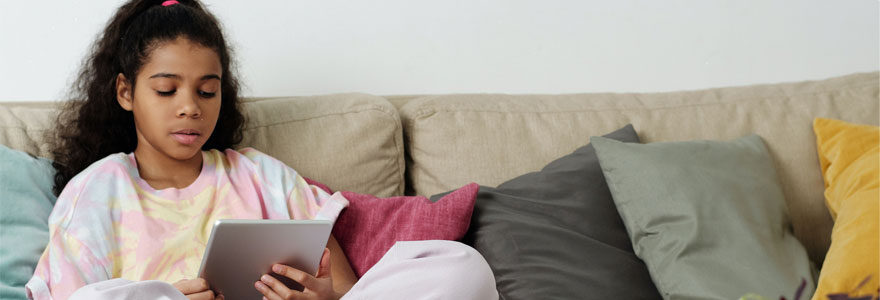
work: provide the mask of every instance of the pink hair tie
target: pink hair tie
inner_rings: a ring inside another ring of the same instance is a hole
[[[177,4],[179,4],[179,2],[175,0],[168,0],[166,1],[165,1],[160,5],[165,6],[169,6]]]

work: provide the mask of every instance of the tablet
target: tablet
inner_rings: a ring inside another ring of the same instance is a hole
[[[254,284],[264,274],[270,274],[286,284],[292,289],[302,290],[302,286],[292,280],[271,272],[271,266],[276,263],[284,264],[314,275],[317,271],[323,251],[327,244],[333,223],[325,220],[224,220],[216,221],[207,244],[199,272],[199,278],[205,278],[215,293],[223,294],[226,299],[262,299],[263,295],[255,289]]]

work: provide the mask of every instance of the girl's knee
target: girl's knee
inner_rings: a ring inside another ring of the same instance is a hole
[[[440,240],[427,240],[425,241],[412,241],[398,242],[388,251],[396,257],[404,259],[417,259],[422,258],[443,259],[448,263],[455,264],[456,262],[471,265],[485,265],[488,269],[488,264],[482,255],[475,249],[462,243],[456,241]]]
[[[409,241],[396,243],[381,260],[360,279],[347,297],[352,299],[389,298],[388,291],[396,291],[391,298],[412,299],[436,298],[441,299],[498,299],[494,276],[488,264],[481,254],[472,247],[453,241],[430,240],[432,241]]]
[[[462,293],[458,295],[465,298],[460,299],[498,299],[498,295],[494,275],[488,263],[482,255],[474,248],[459,242],[453,241],[436,241],[440,243],[434,244],[445,248],[451,259],[446,261],[449,272],[445,275],[449,276],[444,280],[449,280],[449,277],[459,277],[451,288],[459,289]]]

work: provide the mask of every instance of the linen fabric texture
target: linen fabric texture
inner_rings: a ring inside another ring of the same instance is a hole
[[[705,140],[643,144],[625,143],[601,137],[591,138],[618,211],[626,227],[636,254],[644,260],[657,287],[664,299],[736,299],[750,293],[776,298],[782,296],[790,299],[803,281],[807,282],[803,294],[812,295],[815,286],[807,254],[803,246],[791,233],[791,223],[773,161],[759,135],[750,135],[730,141],[711,141]]]
[[[497,94],[422,95],[401,103],[400,114],[404,124],[408,156],[406,170],[412,194],[431,195],[451,190],[472,181],[485,186],[495,186],[517,176],[534,171],[588,143],[590,136],[601,136],[630,122],[636,128],[643,143],[705,139],[730,140],[754,133],[763,137],[775,162],[794,227],[794,233],[806,247],[816,265],[820,265],[830,243],[832,221],[824,204],[822,176],[815,156],[815,138],[811,126],[815,117],[835,118],[876,126],[880,120],[878,72],[871,72],[813,81],[651,93],[606,93],[513,95]]]

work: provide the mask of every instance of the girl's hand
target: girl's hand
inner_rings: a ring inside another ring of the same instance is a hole
[[[275,278],[267,274],[263,275],[259,281],[255,282],[255,288],[264,295],[264,299],[273,300],[312,299],[338,299],[342,296],[334,291],[331,277],[330,256],[329,249],[325,248],[320,262],[318,271],[316,277],[302,271],[288,266],[277,264],[272,267],[273,272],[291,279],[302,285],[304,289],[302,292],[289,289],[286,285]]]
[[[183,279],[173,284],[173,286],[183,293],[188,299],[195,300],[208,300],[223,299],[222,294],[216,297],[210,287],[207,281],[201,277],[197,279]]]

